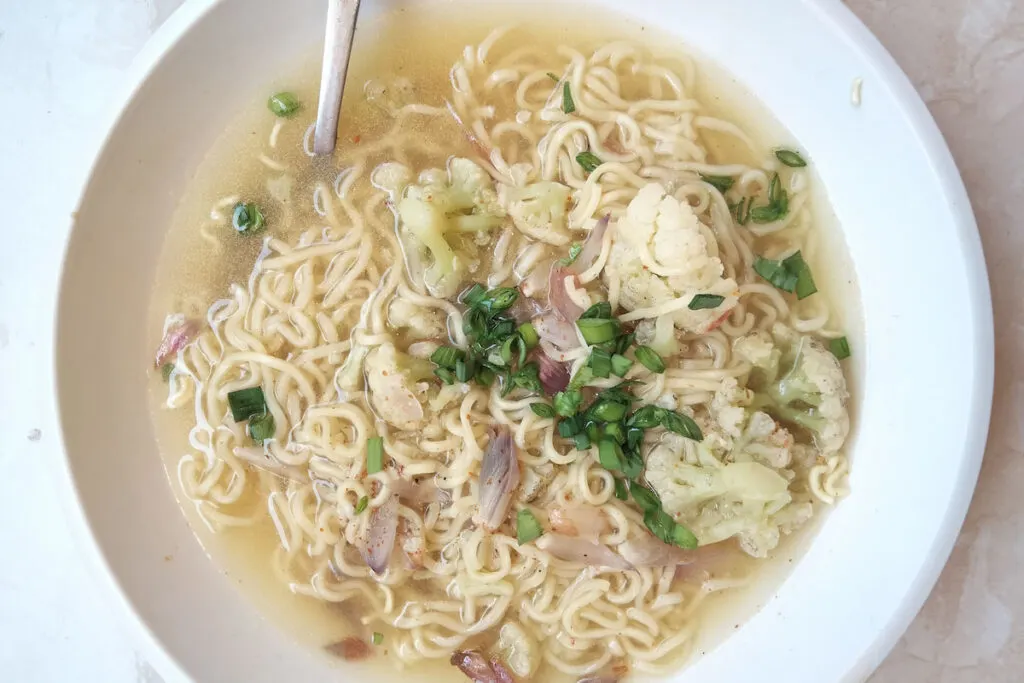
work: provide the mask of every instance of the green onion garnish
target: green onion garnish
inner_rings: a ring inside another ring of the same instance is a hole
[[[250,235],[260,232],[264,226],[264,217],[258,206],[254,203],[246,203],[240,202],[234,207],[232,219],[232,224],[235,230],[244,235]]]
[[[469,382],[475,376],[477,368],[476,363],[472,361],[459,359],[461,360],[456,361],[454,370],[456,378],[459,382]]]
[[[531,322],[525,322],[518,329],[519,334],[523,341],[527,349],[531,350],[539,344],[539,335]]]
[[[518,511],[517,518],[517,540],[520,545],[527,544],[541,536],[544,532],[543,528],[537,519],[529,510],[524,508]]]
[[[594,348],[588,360],[589,365],[593,371],[595,377],[602,378],[608,378],[612,370],[611,353],[605,350],[598,348]]]
[[[716,175],[708,175],[701,173],[699,175],[702,180],[716,188],[719,192],[724,193],[732,187],[735,181],[733,177]]]
[[[460,300],[466,305],[472,307],[478,306],[483,301],[487,294],[487,289],[478,283],[475,283],[461,295]]]
[[[693,297],[688,305],[689,310],[697,310],[714,309],[721,305],[726,300],[724,296],[713,294],[698,294]]]
[[[566,266],[571,265],[575,262],[582,250],[582,245],[578,243],[574,243],[569,249],[568,256],[559,260],[560,265]]]
[[[620,336],[616,341],[615,354],[624,355],[628,349],[632,346],[635,340],[635,333],[629,333]]]
[[[592,345],[610,341],[614,339],[617,335],[617,327],[616,323],[609,319],[580,319],[576,323],[584,339],[588,344]]]
[[[480,385],[484,387],[490,387],[493,383],[495,378],[495,374],[490,368],[482,368],[476,373],[475,381]]]
[[[580,153],[576,156],[576,160],[586,173],[593,173],[602,163],[601,159],[591,152],[586,151]]]
[[[594,379],[593,370],[588,366],[585,365],[580,368],[572,378],[568,387],[571,390],[577,390],[589,384]]]
[[[668,410],[664,410],[661,414],[661,425],[668,430],[698,442],[703,440],[703,436],[699,427],[693,419],[686,415]]]
[[[535,363],[528,363],[512,376],[511,380],[514,386],[522,388],[535,393],[543,393],[543,388],[539,378],[539,366]]]
[[[610,360],[611,364],[611,372],[619,377],[624,377],[633,365],[635,361],[617,353],[612,355]]]
[[[382,633],[378,632],[373,632],[372,637],[372,645],[379,645],[383,643],[384,637]]]
[[[168,382],[175,368],[175,364],[173,362],[169,362],[161,366],[161,372],[162,378],[164,382]]]
[[[644,469],[644,463],[643,459],[638,451],[633,450],[626,453],[623,469],[625,476],[631,480],[635,480],[640,476]]]
[[[456,364],[460,361],[465,360],[465,353],[461,350],[453,347],[445,346],[441,346],[432,353],[430,360],[438,366],[452,370],[456,369]]]
[[[261,415],[255,415],[249,418],[248,429],[250,436],[254,442],[261,443],[273,437],[275,433],[275,422],[273,416],[269,411]]]
[[[296,96],[290,92],[280,92],[271,96],[268,100],[267,105],[269,110],[275,115],[279,117],[287,117],[292,115],[300,108],[300,104]]]
[[[485,306],[492,312],[496,312],[503,311],[509,308],[516,302],[519,293],[517,289],[510,287],[491,289],[479,304]]]
[[[699,545],[699,541],[695,535],[687,528],[680,524],[676,523],[673,529],[672,541],[674,545],[684,549],[697,549]]]
[[[634,484],[629,488],[633,498],[641,509],[645,512],[649,510],[656,510],[661,509],[662,505],[660,500],[654,492],[648,488],[639,484]]]
[[[560,81],[561,79],[556,75],[552,72],[547,72],[547,76],[556,83]]]
[[[267,412],[266,400],[262,387],[259,386],[230,392],[227,398],[234,422],[242,422],[255,415],[261,415]]]
[[[626,483],[621,479],[616,478],[614,481],[614,494],[617,499],[624,501],[628,500],[629,496],[629,492]]]
[[[610,303],[606,301],[601,301],[593,305],[584,312],[580,317],[580,319],[611,319],[612,311]]]
[[[830,350],[838,360],[843,360],[850,357],[851,352],[848,340],[845,336],[830,341],[829,346]]]
[[[550,404],[539,402],[535,402],[530,405],[531,409],[536,416],[543,418],[554,418],[556,413],[554,408]]]
[[[573,437],[575,450],[584,451],[591,447],[591,440],[589,436],[586,432],[581,432]]]
[[[368,496],[362,496],[358,501],[355,507],[355,514],[360,514],[365,511],[368,506],[369,500]]]
[[[620,422],[610,422],[604,425],[604,434],[616,440],[620,445],[625,443],[625,429]]]
[[[643,441],[644,431],[642,428],[634,427],[629,427],[626,431],[626,445],[631,451],[639,448]]]
[[[780,162],[789,167],[795,168],[799,168],[807,166],[807,162],[803,159],[801,155],[794,151],[783,149],[775,150],[775,156]]]
[[[582,432],[584,428],[583,417],[577,415],[559,421],[558,426],[559,435],[564,438],[571,438]]]
[[[578,390],[570,389],[565,391],[559,392],[554,396],[554,409],[557,414],[564,417],[571,417],[577,413],[582,402],[582,393]]]
[[[775,172],[771,180],[768,191],[769,205],[751,208],[748,204],[747,211],[750,218],[756,223],[764,224],[778,221],[788,213],[788,194],[782,186],[779,175]],[[753,205],[752,197],[749,204]]]
[[[450,369],[443,367],[438,367],[434,369],[433,374],[441,380],[446,385],[452,385],[456,380],[455,373]]]
[[[570,84],[567,80],[563,85],[563,99],[562,108],[564,113],[569,114],[573,113],[576,109],[571,90]]]
[[[609,401],[601,401],[589,409],[587,413],[591,418],[607,423],[616,422],[624,418],[628,407],[620,403]]]
[[[648,346],[640,345],[635,350],[636,359],[650,371],[659,374],[665,372],[666,368],[664,361],[659,354]]]
[[[674,519],[660,508],[647,510],[644,515],[644,521],[646,526],[654,535],[665,543],[687,549],[696,549],[698,545],[698,540],[688,529],[676,523]]]
[[[642,429],[651,428],[660,425],[662,420],[662,414],[665,409],[654,405],[647,405],[640,408],[629,417],[627,421],[627,426]]]
[[[384,446],[382,437],[376,436],[367,440],[367,474],[374,474],[383,471]]]
[[[618,443],[612,439],[605,437],[599,443],[599,463],[606,469],[610,471],[621,471],[623,468],[623,462],[624,458],[622,450]]]
[[[755,272],[778,289],[788,292],[795,292],[799,300],[818,292],[809,267],[803,259],[801,253],[798,251],[781,261],[776,261],[759,257],[755,258],[754,267]]]

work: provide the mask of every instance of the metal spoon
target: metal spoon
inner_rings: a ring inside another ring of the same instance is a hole
[[[332,153],[335,148],[341,104],[353,42],[353,36],[360,4],[360,0],[329,0],[318,109],[314,135],[313,150],[316,155],[326,155]]]

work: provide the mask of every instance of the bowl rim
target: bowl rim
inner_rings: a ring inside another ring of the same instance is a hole
[[[841,0],[796,0],[849,41],[849,45],[872,67],[919,139],[920,147],[933,168],[960,240],[973,315],[977,370],[969,409],[972,417],[967,446],[962,450],[957,484],[926,556],[920,558],[918,573],[887,623],[880,625],[871,646],[859,655],[854,667],[841,674],[841,680],[863,680],[881,663],[918,613],[936,583],[952,551],[968,511],[980,471],[987,440],[994,387],[995,354],[993,309],[985,259],[975,218],[965,186],[951,152],[934,118],[908,77],[869,29]],[[58,428],[57,442],[60,454],[52,468],[66,518],[73,529],[72,539],[95,579],[111,597],[123,632],[167,680],[190,680],[185,667],[170,654],[119,583],[82,504],[73,474],[65,436],[66,409],[60,400],[59,374],[61,311],[65,296],[64,272],[79,211],[87,197],[99,164],[121,122],[144,84],[183,36],[224,0],[186,0],[156,29],[125,72],[120,90],[112,99],[86,172],[79,188],[71,225],[62,248],[61,279],[53,309],[52,379]]]

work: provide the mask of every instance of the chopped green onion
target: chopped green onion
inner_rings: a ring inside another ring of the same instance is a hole
[[[574,416],[559,421],[558,426],[559,435],[564,438],[571,438],[584,431],[584,424],[581,416]]]
[[[633,365],[635,361],[617,353],[611,356],[610,360],[612,373],[619,377],[624,377]]]
[[[539,417],[544,418],[553,418],[556,414],[555,410],[550,404],[539,402],[535,402],[530,405],[532,412]]]
[[[688,305],[689,310],[697,310],[714,309],[721,305],[726,300],[724,296],[713,294],[698,294],[693,297]]]
[[[732,187],[735,181],[733,177],[729,176],[713,175],[707,175],[702,173],[698,175],[704,182],[711,185],[716,188],[719,192],[724,193]]]
[[[843,360],[850,357],[851,353],[849,342],[845,336],[830,341],[829,346],[830,350],[838,360]]]
[[[441,380],[446,385],[452,385],[456,380],[455,373],[447,368],[439,367],[434,369],[433,374]]]
[[[241,234],[246,235],[250,235],[260,232],[264,226],[264,217],[258,206],[254,203],[248,203],[238,202],[234,208],[232,218],[232,224],[235,230]]]
[[[516,337],[508,337],[501,346],[500,351],[500,356],[505,365],[509,365],[512,360],[514,350],[513,348],[516,342]]]
[[[561,79],[556,75],[552,72],[547,72],[547,76],[556,83],[560,81]]]
[[[609,401],[601,401],[588,410],[587,414],[594,419],[604,422],[617,422],[623,418],[627,410],[627,406],[620,403]]]
[[[750,219],[750,213],[753,206],[754,199],[752,197],[744,199],[741,199],[736,210],[736,222],[740,225],[746,225]]]
[[[520,545],[527,544],[541,536],[544,532],[543,528],[538,520],[529,510],[524,508],[518,511],[517,516],[517,540]]]
[[[528,350],[531,350],[539,344],[539,336],[532,323],[526,322],[519,326],[518,330],[519,334]]]
[[[529,363],[524,365],[512,376],[511,380],[514,386],[536,393],[543,393],[543,388],[539,378],[539,366],[535,363]]]
[[[367,474],[374,474],[383,470],[384,447],[382,437],[376,436],[367,440]]]
[[[440,346],[431,355],[430,360],[438,366],[452,370],[454,370],[459,361],[464,361],[466,357],[465,352],[457,348],[446,346]]]
[[[616,323],[609,319],[580,319],[576,323],[585,341],[591,345],[597,344],[613,340],[617,336]]]
[[[612,369],[611,355],[608,351],[594,347],[588,360],[589,365],[593,371],[595,377],[602,378],[608,378]]]
[[[781,182],[780,176],[776,172],[771,179],[768,192],[769,204],[765,206],[750,208],[753,203],[752,197],[746,211],[754,222],[763,224],[778,221],[788,213],[788,195]]]
[[[519,293],[517,289],[512,287],[505,287],[490,290],[481,304],[486,306],[490,311],[495,312],[503,311],[511,307],[517,300]]]
[[[478,306],[483,301],[487,294],[487,290],[483,286],[478,283],[474,283],[471,287],[464,292],[461,297],[461,301],[466,305],[472,307]]]
[[[235,422],[242,422],[255,415],[261,415],[267,412],[266,400],[262,387],[257,386],[230,392],[227,396],[228,404]]]
[[[618,443],[610,438],[603,438],[599,443],[599,463],[606,469],[610,471],[622,471],[624,464],[624,458],[622,450]]]
[[[554,398],[554,409],[558,415],[565,417],[571,417],[577,413],[582,402],[582,395],[580,391],[575,389],[570,389],[557,393]]]
[[[795,168],[799,168],[807,166],[807,162],[803,159],[801,155],[794,151],[783,149],[775,150],[775,156],[780,162],[789,167]]]
[[[261,444],[275,435],[275,422],[272,414],[268,412],[261,415],[255,415],[251,417],[248,422],[248,428],[249,434],[253,441]]]
[[[622,404],[628,407],[634,402],[638,400],[634,395],[626,390],[632,385],[641,383],[631,380],[626,380],[614,386],[606,389],[600,392],[597,397],[598,400],[610,401]]]
[[[487,319],[487,315],[482,309],[476,308],[472,308],[466,312],[463,321],[463,330],[466,335],[478,338],[482,336],[486,333]]]
[[[634,480],[643,472],[644,466],[644,461],[638,451],[632,450],[626,453],[623,472],[629,479]]]
[[[368,496],[362,496],[358,501],[355,507],[355,514],[360,514],[365,511],[368,506],[369,500]]]
[[[580,319],[611,319],[612,313],[611,304],[606,301],[602,301],[593,305],[584,312],[580,317]]]
[[[563,266],[571,265],[575,262],[582,250],[582,245],[578,243],[574,243],[569,249],[568,256],[559,260],[559,264]]]
[[[656,510],[661,509],[662,505],[660,500],[656,494],[648,488],[639,484],[633,484],[630,488],[631,493],[633,498],[641,509],[645,512],[649,510]]]
[[[570,84],[567,80],[563,85],[563,99],[562,108],[564,113],[569,114],[573,113],[576,109],[571,90]]]
[[[627,426],[642,429],[650,428],[660,425],[662,420],[662,414],[666,409],[653,405],[647,405],[640,408],[629,417],[627,421]]]
[[[667,410],[663,410],[661,417],[661,425],[667,430],[681,435],[695,441],[703,441],[703,436],[699,427],[693,419],[686,415]]]
[[[573,436],[575,449],[579,451],[585,451],[591,447],[591,440],[589,436],[585,431]]]
[[[640,345],[635,350],[636,359],[650,371],[659,374],[665,372],[666,368],[664,361],[659,354],[648,346]]]
[[[780,262],[760,257],[755,258],[754,267],[755,272],[778,289],[796,294],[799,300],[814,294],[817,290],[809,267],[803,259],[801,253],[798,251]]]
[[[621,446],[625,441],[625,430],[621,423],[617,422],[610,422],[605,425],[604,430],[605,435],[615,439]]]
[[[614,494],[616,498],[623,501],[627,501],[629,497],[629,492],[626,483],[621,479],[616,478],[614,481]]]
[[[459,382],[469,382],[475,376],[477,367],[476,362],[461,359],[456,362],[454,371],[456,378]]]
[[[493,384],[495,377],[495,372],[488,368],[482,368],[476,373],[475,381],[480,385],[484,387],[489,387]]]
[[[287,117],[292,115],[300,108],[300,104],[296,96],[290,92],[280,92],[271,96],[268,100],[267,105],[269,110],[275,115],[279,117]]]
[[[373,632],[372,637],[372,645],[379,645],[383,643],[384,637],[382,633],[378,632]]]
[[[789,270],[797,272],[797,280],[795,288],[795,292],[798,299],[801,300],[818,292],[809,267],[803,259],[801,253],[798,251],[783,261]]]
[[[644,430],[637,427],[629,427],[626,432],[626,447],[632,450],[639,448],[643,441],[644,435]]]
[[[632,346],[635,340],[635,333],[628,333],[620,336],[616,341],[615,354],[624,355],[628,349]]]
[[[587,151],[579,153],[576,157],[576,160],[586,173],[592,173],[603,163],[601,159],[591,152]]]
[[[583,365],[572,378],[568,386],[568,389],[573,390],[577,390],[589,384],[594,378],[593,370],[589,366]]]
[[[164,382],[168,382],[175,369],[175,365],[172,361],[164,364],[161,368],[161,372],[162,378]]]

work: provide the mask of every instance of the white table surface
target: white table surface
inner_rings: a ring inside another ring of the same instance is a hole
[[[134,54],[181,0],[0,0],[0,351],[0,680],[21,683],[45,681],[159,682],[159,675],[133,651],[115,625],[111,609],[102,603],[74,552],[48,470],[59,455],[50,378],[51,322],[61,255],[76,192],[86,172],[110,103]],[[848,0],[910,75],[938,119],[967,182],[981,228],[993,286],[997,329],[996,405],[980,487],[954,555],[930,601],[871,683],[982,683],[1024,680],[1024,510],[1018,502],[1024,493],[1024,227],[1021,211],[1024,181],[1024,3],[1020,0]]]

